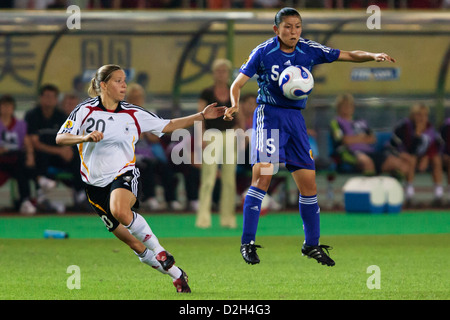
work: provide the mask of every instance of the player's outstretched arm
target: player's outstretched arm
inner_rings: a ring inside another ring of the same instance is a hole
[[[99,131],[94,131],[84,136],[75,135],[68,133],[57,134],[56,139],[56,144],[60,145],[69,146],[75,145],[80,143],[89,142],[98,142],[102,140],[103,138],[103,133]]]
[[[164,133],[169,133],[174,131],[177,129],[187,128],[193,125],[195,121],[202,121],[208,119],[215,119],[219,117],[223,116],[226,108],[225,106],[216,107],[218,103],[213,103],[205,107],[203,111],[189,116],[178,118],[173,119],[166,125],[162,131]]]
[[[384,62],[386,61],[391,62],[396,62],[396,60],[385,53],[374,53],[363,51],[358,50],[352,51],[347,51],[341,50],[338,60],[338,61],[359,62],[365,62],[369,61]]]
[[[241,89],[250,78],[242,73],[239,73],[239,74],[234,81],[231,86],[230,91],[230,98],[232,106],[225,111],[224,119],[225,121],[229,121],[233,120],[235,113],[239,113],[239,102]]]

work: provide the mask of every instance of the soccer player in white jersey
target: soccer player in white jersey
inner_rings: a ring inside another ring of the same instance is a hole
[[[98,69],[89,89],[89,94],[92,98],[84,101],[75,108],[57,134],[56,141],[59,145],[77,145],[81,161],[80,173],[86,185],[86,193],[93,208],[103,221],[108,230],[132,249],[142,262],[171,277],[178,292],[190,292],[186,273],[175,265],[175,258],[162,247],[157,238],[144,218],[135,211],[139,205],[137,198],[139,171],[135,164],[135,145],[141,133],[148,131],[158,136],[194,125],[194,121],[202,121],[206,119],[213,119],[223,116],[226,107],[218,107],[215,103],[208,106],[201,112],[185,117],[168,120],[162,118],[140,107],[124,102],[127,86],[125,73],[119,65],[104,65]]]
[[[303,223],[305,238],[302,248],[302,253],[324,265],[332,266],[336,263],[322,250],[328,251],[328,246],[319,244],[320,231],[319,208],[317,201],[317,192],[314,161],[308,139],[305,122],[301,112],[306,106],[307,99],[293,100],[284,97],[278,85],[278,77],[290,65],[307,67],[310,71],[313,65],[338,61],[360,62],[373,61],[380,62],[384,61],[395,62],[395,60],[385,53],[373,53],[362,51],[346,51],[330,48],[313,41],[301,38],[302,20],[298,11],[292,8],[283,8],[276,14],[273,29],[275,33],[274,37],[262,43],[253,50],[247,60],[240,68],[240,73],[233,82],[230,90],[232,106],[226,110],[225,120],[233,120],[233,114],[239,110],[239,100],[241,89],[252,76],[258,75],[258,106],[254,113],[252,140],[252,182],[245,199],[243,212],[244,220],[243,232],[241,240],[241,253],[245,261],[250,264],[260,263],[256,250],[259,246],[254,244],[262,201],[268,189],[272,178],[274,163],[283,162],[291,173],[300,193],[299,198],[299,210]],[[269,135],[278,131],[278,143],[274,154],[273,144],[268,142],[275,139]]]

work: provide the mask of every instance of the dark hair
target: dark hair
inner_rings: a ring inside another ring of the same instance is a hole
[[[288,7],[285,7],[278,11],[276,15],[275,16],[274,22],[275,26],[279,27],[280,23],[282,22],[284,17],[289,16],[298,16],[301,22],[302,22],[302,19],[300,14],[296,9]]]
[[[59,90],[57,86],[52,84],[44,84],[46,85],[42,85],[39,90],[39,96],[42,96],[45,91],[51,91],[55,93],[57,97],[59,94]]]
[[[113,64],[109,64],[103,66],[98,69],[94,77],[92,78],[91,83],[88,89],[88,93],[90,97],[94,97],[98,96],[101,92],[100,83],[103,82],[107,82],[113,72],[118,70],[122,70],[122,68],[118,65]]]
[[[15,100],[12,95],[6,94],[0,97],[0,105],[4,104],[8,104],[8,103],[13,105],[15,109],[16,104]]]

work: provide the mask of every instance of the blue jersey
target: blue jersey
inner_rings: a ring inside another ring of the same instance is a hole
[[[248,59],[241,67],[240,72],[251,78],[256,74],[259,76],[257,80],[259,87],[257,100],[258,104],[268,104],[276,106],[303,109],[305,108],[307,99],[299,100],[292,100],[285,97],[278,85],[278,80],[280,75],[284,69],[290,66],[301,66],[306,67],[310,72],[314,65],[324,63],[329,63],[334,61],[339,58],[340,50],[327,47],[311,40],[300,38],[295,50],[291,53],[286,53],[280,50],[279,38],[275,36],[256,47],[251,53]]]

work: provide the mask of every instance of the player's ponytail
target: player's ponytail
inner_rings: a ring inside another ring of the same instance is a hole
[[[91,80],[90,87],[89,85],[88,91],[88,95],[91,97],[95,97],[101,94],[101,90],[100,83],[103,82],[107,82],[113,72],[118,70],[122,70],[122,69],[119,65],[109,64],[110,65],[105,65],[99,68],[96,73],[94,77]]]
[[[301,22],[302,20],[300,13],[296,10],[296,9],[288,7],[286,7],[279,10],[275,16],[274,22],[275,26],[279,27],[280,23],[282,22],[284,17],[289,16],[298,16]]]
[[[88,89],[88,95],[93,98],[94,97],[98,96],[100,92],[99,88],[97,89],[95,77],[91,79],[91,81],[90,85]]]

